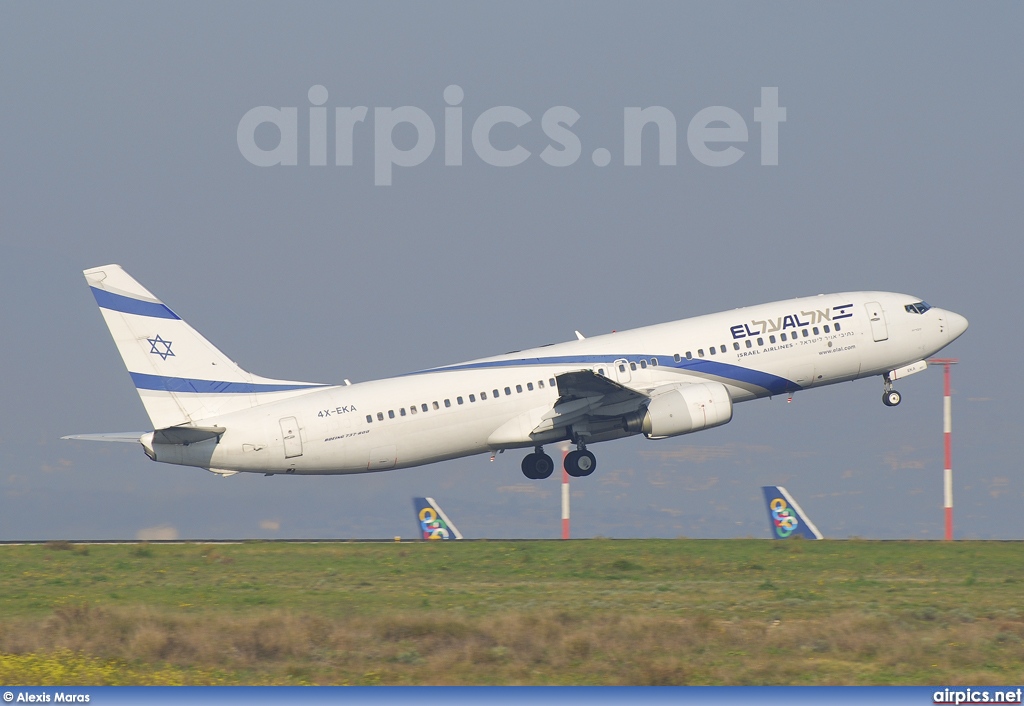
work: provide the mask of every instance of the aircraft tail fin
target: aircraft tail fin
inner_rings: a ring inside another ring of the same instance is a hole
[[[416,497],[412,500],[416,511],[421,538],[425,540],[440,540],[463,539],[462,535],[441,509],[433,498]]]
[[[154,428],[159,429],[182,425],[192,425],[199,420],[256,406],[265,402],[304,393],[325,386],[311,383],[267,379],[253,375],[242,369],[115,263],[86,270],[84,274]]]
[[[767,506],[771,531],[773,539],[784,539],[797,536],[807,539],[822,539],[823,536],[784,487],[778,486],[764,486],[762,488]]]

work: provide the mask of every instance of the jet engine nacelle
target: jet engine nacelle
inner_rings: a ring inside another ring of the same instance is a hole
[[[689,433],[726,424],[732,419],[732,401],[727,389],[722,383],[709,382],[683,385],[653,396],[642,419],[639,430],[649,439],[660,439]]]

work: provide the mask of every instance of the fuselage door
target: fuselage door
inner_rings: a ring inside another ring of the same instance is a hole
[[[389,469],[395,467],[397,460],[397,452],[395,444],[386,446],[375,448],[370,451],[369,460],[367,467],[370,471]]]
[[[630,382],[631,378],[630,365],[626,359],[615,360],[612,366],[614,377],[618,382],[624,384]]]
[[[301,456],[303,452],[301,438],[299,432],[299,426],[295,417],[287,417],[280,420],[280,424],[284,448],[285,458],[291,458]]]
[[[877,302],[869,302],[865,304],[870,324],[873,337],[875,342],[887,340],[888,336],[887,327],[881,305]]]

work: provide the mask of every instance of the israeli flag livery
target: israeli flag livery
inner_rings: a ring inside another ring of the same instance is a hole
[[[480,454],[522,450],[521,469],[525,478],[541,482],[555,474],[556,462],[543,448],[567,443],[575,447],[563,456],[562,469],[572,477],[590,476],[598,467],[595,445],[639,434],[652,441],[696,433],[731,423],[736,405],[873,376],[880,378],[885,407],[901,403],[893,382],[928,368],[925,360],[962,334],[968,326],[966,318],[907,294],[875,291],[833,293],[774,302],[589,337],[578,334],[571,340],[369,381],[331,385],[259,377],[243,369],[115,263],[85,270],[85,278],[152,424],[152,431],[71,435],[63,438],[139,443],[149,458],[160,463],[204,468],[221,476],[248,473],[303,475],[367,473],[414,467]],[[783,488],[769,501],[775,536],[818,534]],[[425,497],[416,510],[424,537],[437,539],[461,536],[435,504]],[[262,336],[290,336],[290,326],[258,324],[251,330]],[[233,316],[207,297],[198,303],[211,315]]]
[[[198,420],[250,408],[263,403],[326,387],[318,384],[261,378],[244,371],[115,263],[84,271],[88,284],[155,429],[192,424]]]

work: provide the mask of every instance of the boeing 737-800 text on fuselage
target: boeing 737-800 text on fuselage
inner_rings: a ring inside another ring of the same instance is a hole
[[[521,466],[528,479],[550,477],[555,465],[542,446],[568,440],[577,448],[566,456],[565,469],[573,476],[590,475],[597,465],[589,444],[640,434],[659,440],[729,423],[736,403],[872,376],[883,377],[883,403],[893,407],[901,401],[892,381],[926,368],[925,360],[962,334],[969,324],[962,315],[930,306],[916,297],[886,292],[847,292],[781,301],[532,349],[356,384],[328,385],[261,378],[244,371],[115,264],[87,270],[85,276],[151,420],[154,431],[65,437],[140,443],[151,460],[205,468],[217,473],[347,474],[412,467],[470,455],[519,448],[531,449]]]

